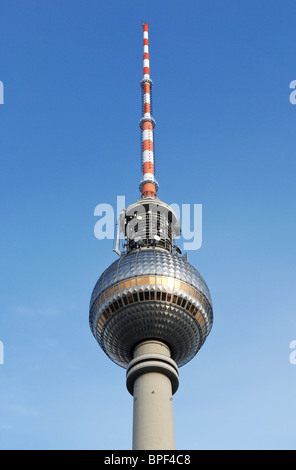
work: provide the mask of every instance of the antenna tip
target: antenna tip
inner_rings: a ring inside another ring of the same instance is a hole
[[[146,31],[148,31],[149,25],[149,23],[147,22],[143,22],[142,27],[143,25],[143,30]]]

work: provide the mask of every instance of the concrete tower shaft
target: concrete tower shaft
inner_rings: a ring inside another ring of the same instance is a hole
[[[179,385],[179,377],[177,365],[171,358],[170,350],[168,346],[161,342],[153,340],[149,340],[139,344],[134,351],[134,358],[129,365],[127,373],[127,387],[134,399],[133,442],[133,450],[147,450],[151,449],[155,450],[162,449],[170,450],[175,449],[175,444],[173,410],[173,404],[172,397]]]

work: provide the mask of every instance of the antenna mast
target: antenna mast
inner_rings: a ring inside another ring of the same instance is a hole
[[[141,82],[143,101],[143,115],[140,122],[140,126],[142,134],[142,164],[143,178],[139,185],[139,188],[142,194],[142,198],[156,198],[156,194],[158,189],[158,184],[154,176],[155,172],[154,157],[154,141],[153,134],[155,125],[155,121],[151,114],[151,98],[153,82],[150,77],[149,39],[148,36],[148,24],[144,22],[143,27],[144,50],[143,63],[143,78]]]

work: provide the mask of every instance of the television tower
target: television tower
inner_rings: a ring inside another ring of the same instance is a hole
[[[174,244],[174,237],[180,233],[177,217],[173,209],[157,197],[158,184],[155,178],[154,151],[154,136],[155,121],[152,115],[152,91],[153,83],[150,77],[150,68],[148,34],[148,23],[143,23],[144,47],[144,74],[141,82],[143,101],[143,115],[140,121],[142,140],[142,168],[143,176],[139,186],[141,198],[121,212],[117,227],[117,239],[114,251],[120,256],[103,273],[95,285],[90,302],[90,326],[94,336],[103,350],[112,361],[126,369],[126,384],[128,390],[134,398],[133,423],[133,450],[164,450],[175,449],[172,396],[177,391],[179,384],[179,375],[178,368],[189,362],[200,350],[211,330],[213,322],[213,312],[210,292],[203,278]]]

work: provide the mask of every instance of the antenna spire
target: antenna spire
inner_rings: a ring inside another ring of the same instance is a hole
[[[145,22],[143,25],[144,53],[143,60],[143,78],[141,82],[141,86],[143,91],[142,95],[143,115],[140,122],[140,126],[142,134],[142,164],[143,178],[139,185],[139,188],[142,194],[142,198],[155,198],[158,188],[158,184],[154,176],[155,172],[154,157],[154,144],[153,133],[155,125],[155,121],[151,114],[152,109],[152,101],[151,99],[153,83],[150,77],[150,66],[148,32],[149,25]]]

